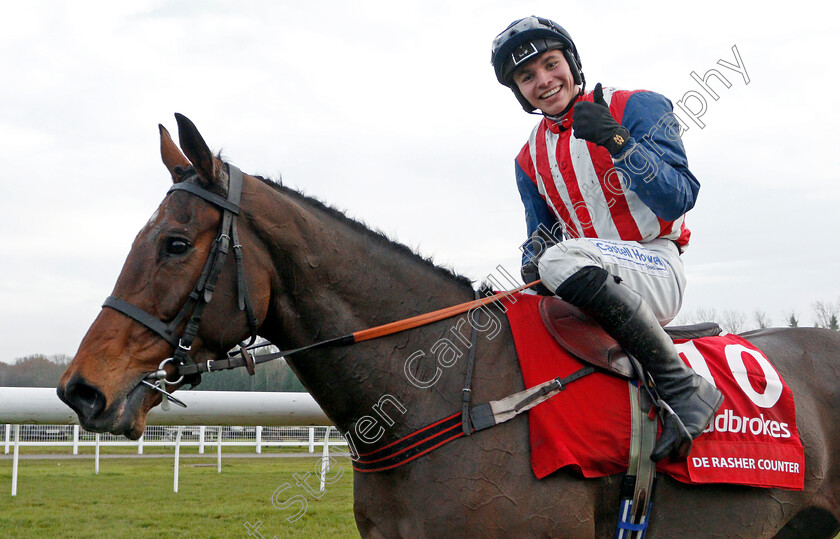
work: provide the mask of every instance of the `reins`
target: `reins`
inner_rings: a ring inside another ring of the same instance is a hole
[[[345,346],[398,333],[440,321],[507,298],[517,293],[537,285],[541,282],[538,280],[511,290],[488,296],[412,317],[310,344],[302,347],[268,354],[263,354],[247,358],[242,356],[243,351],[246,355],[254,349],[271,346],[270,342],[262,343],[239,349],[231,354],[228,358],[217,360],[209,360],[205,363],[194,363],[178,367],[178,374],[182,376],[231,369],[247,365],[250,360],[256,365],[282,357],[286,357],[300,352],[333,346]]]

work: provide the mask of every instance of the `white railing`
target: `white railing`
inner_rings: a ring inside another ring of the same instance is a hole
[[[198,447],[198,454],[204,454],[207,447],[236,447],[253,448],[258,455],[266,447],[300,447],[311,453],[323,445],[328,426],[293,427],[261,426],[147,426],[142,437],[135,441],[109,434],[97,434],[85,430],[78,425],[53,425],[28,424],[20,426],[19,447],[43,447],[72,448],[72,454],[77,456],[80,447],[94,447],[97,443],[102,447],[137,447],[137,454],[143,454],[144,447],[175,447],[179,428],[181,432],[180,447]],[[4,453],[8,455],[14,444],[14,425],[6,424],[2,430]],[[330,430],[329,445],[347,445],[344,439],[334,428]]]
[[[141,455],[144,447],[165,446],[174,447],[174,491],[178,493],[178,478],[181,447],[196,446],[200,455],[209,447],[216,448],[218,473],[221,473],[222,447],[253,447],[256,453],[261,453],[264,447],[306,447],[311,454],[317,445],[322,447],[322,467],[328,466],[330,447],[348,444],[332,426],[310,426],[330,421],[309,394],[300,393],[213,392],[179,391],[177,396],[189,406],[185,409],[173,406],[166,410],[156,407],[149,411],[145,433],[137,442],[115,435],[90,433],[79,427],[74,413],[58,399],[53,388],[12,388],[0,387],[0,424],[6,423],[1,435],[6,454],[13,450],[12,481],[12,496],[16,495],[20,448],[28,446],[71,447],[73,454],[78,454],[79,447],[94,447],[95,473],[98,473],[101,447],[134,446]]]
[[[178,492],[180,453],[182,447],[198,447],[198,454],[205,454],[205,448],[216,448],[217,472],[222,472],[222,447],[252,447],[259,455],[265,447],[303,447],[313,454],[317,446],[322,447],[322,468],[329,465],[330,450],[335,451],[335,446],[347,446],[347,442],[333,426],[288,427],[268,426],[178,426],[170,427],[149,425],[139,440],[132,441],[120,436],[88,432],[77,425],[35,425],[6,424],[4,430],[4,454],[13,451],[12,495],[16,497],[20,447],[43,447],[72,448],[72,454],[77,455],[80,447],[94,447],[94,471],[98,474],[102,448],[115,447],[136,447],[139,455],[143,454],[144,447],[174,447],[174,474],[173,491]]]

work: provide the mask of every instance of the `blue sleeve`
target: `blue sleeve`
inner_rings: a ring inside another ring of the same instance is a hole
[[[524,206],[527,232],[527,239],[542,225],[546,230],[553,231],[558,222],[556,217],[540,194],[534,182],[516,162],[515,164],[516,180],[518,189]],[[526,242],[522,245],[523,253],[522,261],[523,265],[534,255],[526,238]]]
[[[674,115],[671,102],[663,96],[654,92],[642,91],[633,94],[628,98],[621,123],[630,133],[631,139],[622,152],[615,159],[615,166],[621,173],[629,188],[660,218],[667,221],[675,220],[687,212],[694,206],[700,186],[699,182],[689,170],[686,155],[679,133],[679,125]]]

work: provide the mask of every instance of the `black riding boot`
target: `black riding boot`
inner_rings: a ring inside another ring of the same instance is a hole
[[[710,422],[723,400],[722,394],[681,360],[670,338],[661,327],[650,308],[640,295],[602,268],[591,266],[581,269],[564,282],[556,291],[557,295],[579,308],[596,321],[628,352],[636,358],[650,374],[660,395],[685,425],[685,432],[671,421],[664,421],[662,432],[651,455],[652,461],[658,461],[670,456],[675,459],[686,458],[690,451],[693,439],[700,435]]]

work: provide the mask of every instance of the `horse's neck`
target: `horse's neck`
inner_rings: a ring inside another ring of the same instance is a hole
[[[471,299],[473,294],[467,283],[424,261],[408,250],[392,243],[332,212],[291,195],[284,195],[281,225],[264,222],[262,235],[269,235],[276,276],[272,292],[273,303],[262,334],[283,348],[300,346],[431,311]],[[415,351],[426,350],[448,330],[440,324],[369,342],[304,354],[288,359],[306,386],[339,427],[347,428],[350,423],[367,414],[383,395],[391,395],[407,406],[405,400],[418,401],[403,372],[406,359]]]
[[[290,308],[299,321],[283,328],[298,346],[312,339],[338,335],[393,321],[468,300],[472,291],[465,282],[428,263],[404,247],[394,243],[331,211],[317,206],[306,206],[307,201],[291,199],[289,228],[281,229],[272,243],[276,248],[272,255],[278,277],[273,294],[280,300],[275,307],[278,315],[287,315]]]

